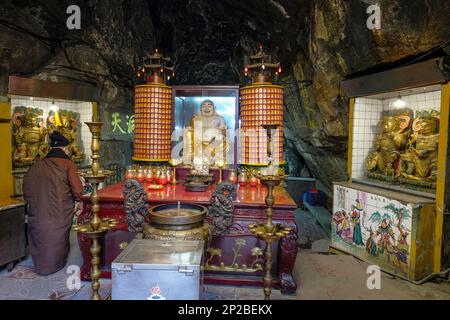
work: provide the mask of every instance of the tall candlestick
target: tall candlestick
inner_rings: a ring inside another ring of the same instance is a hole
[[[92,105],[92,122],[99,122],[98,111],[98,106],[96,102],[93,102]]]
[[[93,240],[92,241],[90,252],[92,256],[91,263],[91,270],[90,275],[92,283],[91,285],[92,291],[91,300],[100,300],[101,298],[99,293],[100,283],[99,281],[101,273],[100,264],[100,254],[101,250],[100,239],[106,235],[107,231],[115,227],[116,223],[113,219],[101,219],[98,214],[100,210],[100,197],[98,193],[99,184],[103,182],[107,177],[113,173],[112,171],[104,170],[100,170],[99,160],[100,138],[100,133],[103,123],[97,122],[86,123],[91,131],[92,137],[91,147],[92,151],[92,165],[91,170],[80,172],[80,175],[93,186],[93,190],[91,194],[91,200],[92,204],[91,209],[92,216],[89,222],[76,225],[74,230]]]
[[[251,233],[252,233],[261,239],[266,242],[265,255],[265,265],[264,286],[264,290],[265,300],[270,300],[271,290],[273,280],[272,273],[272,264],[273,260],[272,245],[273,242],[278,241],[289,234],[292,230],[291,228],[285,227],[279,224],[274,224],[272,220],[273,211],[273,207],[275,200],[273,193],[275,187],[280,185],[281,181],[287,177],[283,176],[276,177],[271,175],[269,176],[264,176],[256,175],[260,179],[262,184],[267,186],[267,194],[265,199],[266,207],[266,222],[263,224],[251,224],[248,226]]]

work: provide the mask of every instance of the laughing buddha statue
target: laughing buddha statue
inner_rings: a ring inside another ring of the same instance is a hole
[[[402,163],[403,170],[402,173],[402,177],[412,180],[432,181],[436,181],[438,156],[439,128],[440,119],[439,118],[439,112],[432,110],[418,111],[412,126],[413,131],[408,144],[408,152],[404,155]]]
[[[227,126],[224,118],[216,112],[214,102],[210,100],[204,100],[201,104],[199,112],[193,115],[189,127],[187,127],[184,136],[184,145],[183,160],[184,164],[190,165],[203,166],[207,165],[209,167],[214,166],[219,159],[225,161],[228,148],[226,137]]]
[[[401,153],[404,151],[408,137],[408,129],[410,126],[412,112],[409,110],[404,110],[393,113],[392,111],[385,113],[382,121],[380,125],[381,129],[375,140],[375,147],[373,151],[369,153],[366,162],[366,166],[369,177],[380,178],[384,180],[390,180],[399,174],[399,167],[398,165]]]

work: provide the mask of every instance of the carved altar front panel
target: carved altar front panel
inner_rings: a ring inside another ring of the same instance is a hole
[[[262,280],[264,261],[263,253],[265,248],[265,243],[252,235],[248,228],[249,224],[265,221],[265,208],[264,203],[265,189],[247,187],[238,190],[238,196],[231,226],[227,235],[212,237],[205,261],[205,283],[240,285],[262,285]],[[297,285],[293,277],[292,273],[297,253],[297,228],[295,220],[295,212],[296,206],[285,190],[281,188],[275,191],[280,201],[275,206],[273,214],[274,223],[280,223],[293,229],[292,233],[280,242],[273,243],[273,250],[278,253],[273,265],[274,286],[279,288],[286,293],[295,292]],[[116,219],[118,223],[115,229],[108,234],[102,260],[103,277],[110,277],[110,263],[123,249],[129,241],[130,234],[127,230],[123,200],[120,190],[123,190],[123,184],[119,183],[100,191],[101,202],[100,217],[108,217]],[[149,193],[149,205],[161,204],[161,196],[164,203],[183,201],[184,187],[180,185],[176,187],[170,186],[165,190],[155,193]],[[89,279],[90,262],[89,244],[83,235],[79,235],[79,243],[84,261],[82,268],[82,278],[85,280]],[[204,193],[189,193],[188,200],[199,204],[208,205],[207,200],[210,196],[209,191]],[[90,210],[90,201],[85,197],[83,211],[79,218],[80,220],[88,218]],[[113,238],[115,244],[111,244]]]

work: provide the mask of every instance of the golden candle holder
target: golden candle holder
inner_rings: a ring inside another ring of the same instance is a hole
[[[249,225],[249,230],[259,238],[266,242],[265,255],[265,264],[264,287],[265,300],[269,300],[271,295],[273,278],[272,275],[272,263],[273,259],[272,254],[272,244],[274,241],[278,241],[292,232],[292,228],[282,226],[281,224],[273,224],[272,219],[273,206],[275,202],[273,191],[275,187],[280,185],[287,177],[287,175],[278,175],[278,169],[274,168],[273,164],[271,144],[272,140],[272,131],[280,127],[276,124],[268,124],[262,126],[266,129],[268,139],[267,143],[269,163],[268,168],[264,170],[267,174],[262,175],[258,172],[253,172],[253,175],[260,180],[261,184],[267,186],[268,192],[265,201],[267,207],[266,212],[266,222],[263,224],[253,224]]]
[[[170,163],[173,169],[173,175],[172,184],[175,185],[178,183],[176,179],[176,168],[181,162],[181,160],[179,159],[171,159]]]
[[[267,186],[268,192],[265,201],[267,207],[266,212],[266,222],[258,224],[251,224],[248,226],[250,231],[262,240],[266,242],[265,255],[265,265],[264,288],[265,300],[270,300],[273,279],[272,272],[272,264],[273,260],[272,245],[273,241],[278,241],[292,232],[291,228],[283,226],[279,224],[273,224],[272,219],[273,206],[275,202],[273,194],[274,187],[278,186],[287,176],[269,175],[254,175],[260,180],[263,185]]]
[[[99,279],[101,274],[100,263],[100,256],[101,248],[99,240],[104,237],[107,231],[115,227],[117,223],[112,219],[105,219],[101,220],[98,215],[100,208],[99,202],[100,198],[98,192],[99,184],[103,182],[107,177],[113,173],[112,171],[100,169],[99,159],[100,139],[100,133],[103,123],[95,121],[91,122],[86,122],[92,134],[92,141],[91,145],[92,155],[92,167],[90,170],[79,172],[80,176],[82,177],[91,184],[93,190],[90,197],[92,203],[91,212],[91,218],[89,222],[78,224],[74,227],[74,230],[82,233],[92,240],[92,244],[90,250],[92,256],[91,263],[91,270],[90,275],[92,283],[92,291],[91,300],[101,300],[101,297],[99,293],[100,285]]]
[[[222,183],[223,179],[223,168],[224,164],[225,164],[223,160],[217,160],[216,163],[216,165],[219,169],[219,179],[218,183]]]

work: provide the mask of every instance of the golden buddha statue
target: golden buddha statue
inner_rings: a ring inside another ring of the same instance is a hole
[[[49,135],[55,130],[59,131],[69,142],[68,149],[69,147],[69,156],[73,161],[78,162],[83,161],[85,156],[81,150],[78,143],[78,131],[77,133],[78,125],[77,114],[73,112],[64,110],[59,110],[58,112],[59,118],[60,116],[61,125],[57,125],[55,117],[55,112],[50,112],[47,122],[48,122],[48,131]]]
[[[15,148],[13,152],[13,162],[15,167],[18,167],[26,165],[31,165],[38,157],[43,158],[45,157],[48,151],[48,144],[45,140],[47,131],[39,117],[43,115],[43,111],[39,109],[21,107],[17,107],[13,115]]]
[[[366,166],[369,177],[392,181],[394,177],[399,175],[399,164],[400,154],[404,151],[408,136],[408,130],[410,126],[412,111],[407,109],[402,110],[386,112],[380,125],[380,131],[376,137],[374,150],[370,152],[366,160]]]
[[[434,110],[426,110],[424,111],[418,111],[412,126],[413,131],[408,142],[408,152],[403,156],[402,167],[402,176],[407,179],[429,181],[436,181],[438,156],[439,130],[439,125],[440,121],[439,116],[439,112]]]
[[[212,167],[218,160],[226,160],[226,153],[229,147],[226,137],[227,127],[225,119],[216,112],[214,102],[210,100],[205,100],[201,103],[200,112],[194,114],[191,120],[190,125],[185,131],[184,138],[184,142],[183,163],[189,165],[195,164],[197,166],[201,166],[205,164]]]

